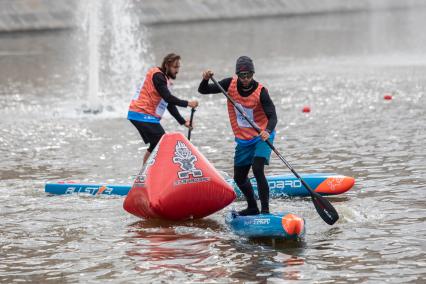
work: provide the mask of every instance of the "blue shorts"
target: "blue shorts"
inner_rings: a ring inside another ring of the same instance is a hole
[[[252,165],[254,157],[262,157],[266,159],[265,165],[269,165],[269,161],[272,150],[270,146],[263,140],[259,140],[258,142],[248,145],[242,145],[237,143],[235,150],[234,162],[234,166],[243,166]],[[274,137],[269,137],[269,141],[273,144]]]

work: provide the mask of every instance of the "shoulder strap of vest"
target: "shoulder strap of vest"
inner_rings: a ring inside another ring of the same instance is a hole
[[[238,88],[238,80],[237,82],[238,78],[237,76],[233,76],[230,86],[231,88],[231,85],[235,84],[235,87]],[[257,82],[258,84],[257,88],[252,92],[254,93],[259,92],[260,95],[261,90],[264,86],[259,82]]]
[[[148,72],[153,74],[158,73],[158,72],[163,73],[161,69],[159,67],[155,66],[155,67],[150,68]]]
[[[255,92],[259,92],[259,95],[261,91],[264,86],[259,82],[256,83],[258,83],[258,87],[256,88]]]
[[[149,74],[152,76],[153,76],[157,73],[159,73],[163,74],[166,79],[167,84],[171,83],[170,82],[170,80],[164,73],[161,69],[161,68],[157,66],[155,67],[150,68],[148,72],[146,73]]]

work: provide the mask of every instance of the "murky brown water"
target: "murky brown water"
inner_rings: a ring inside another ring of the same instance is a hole
[[[176,93],[184,98],[198,97],[202,103],[195,116],[196,129],[192,133],[192,141],[218,169],[231,175],[233,146],[231,133],[226,118],[225,101],[221,95],[200,97],[196,91],[203,68],[213,68],[218,79],[232,74],[235,59],[242,54],[253,56],[257,79],[267,86],[276,105],[279,117],[277,147],[299,173],[332,172],[356,177],[356,185],[350,192],[330,199],[342,218],[331,228],[319,218],[309,199],[272,200],[272,211],[291,211],[304,217],[307,222],[307,237],[301,242],[273,243],[269,240],[248,240],[235,237],[224,224],[224,210],[204,219],[179,223],[139,220],[122,210],[122,197],[45,196],[44,182],[65,179],[89,182],[129,183],[139,168],[145,148],[133,126],[124,119],[131,94],[123,86],[103,91],[104,112],[98,115],[81,113],[81,105],[88,100],[83,92],[84,72],[75,71],[85,64],[74,62],[82,56],[74,53],[79,49],[71,31],[0,35],[0,277],[0,282],[9,283],[14,281],[81,283],[202,282],[371,283],[424,283],[426,279],[426,162],[426,60],[425,11],[408,11],[388,13],[331,15],[185,24],[149,28],[150,55],[159,61],[164,54],[173,50],[183,55],[183,66],[176,82]],[[289,173],[284,165],[274,157],[267,174]],[[167,115],[163,123],[168,131],[184,131]],[[309,105],[313,111],[307,115],[300,111],[304,105]],[[392,93],[393,101],[383,101],[384,93]],[[244,202],[237,202],[231,206],[244,207]]]

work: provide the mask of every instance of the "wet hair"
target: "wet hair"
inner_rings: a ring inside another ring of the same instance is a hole
[[[167,65],[168,66],[177,60],[179,60],[181,59],[180,55],[174,53],[170,53],[165,56],[161,65],[161,68],[164,73],[167,69]]]

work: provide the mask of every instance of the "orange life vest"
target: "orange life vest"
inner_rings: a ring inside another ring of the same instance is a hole
[[[234,77],[232,80],[228,89],[228,94],[243,110],[246,114],[248,118],[252,120],[261,130],[265,130],[268,122],[268,119],[263,109],[260,101],[260,97],[261,91],[263,87],[262,84],[258,83],[258,87],[256,89],[253,93],[246,97],[241,96],[238,91],[237,86],[237,82],[238,78]],[[229,100],[227,104],[229,117],[231,124],[232,129],[237,140],[251,140],[257,137],[258,135],[257,131],[251,127],[251,126],[233,105]]]
[[[129,109],[129,116],[135,117],[139,114],[151,116],[154,119],[160,120],[168,104],[160,95],[156,89],[153,82],[153,76],[157,73],[163,73],[159,67],[152,67],[147,73],[145,79],[141,88],[135,95],[130,104]],[[169,85],[171,84],[169,80],[166,75],[167,83]]]

